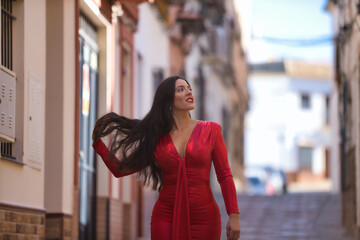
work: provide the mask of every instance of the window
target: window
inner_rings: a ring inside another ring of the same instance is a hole
[[[310,109],[311,107],[311,99],[309,95],[310,94],[301,94],[301,108],[304,109]]]
[[[1,156],[4,157],[12,157],[12,144],[10,143],[0,143],[1,149]]]
[[[330,97],[328,94],[325,98],[325,123],[328,124],[330,123]]]
[[[13,70],[13,42],[12,44],[13,32],[12,23],[15,18],[12,13],[12,4],[13,0],[1,0],[1,65],[10,70]],[[13,159],[13,147],[12,143],[6,142],[2,142],[0,145],[0,156],[2,157],[9,158]],[[2,96],[5,100],[5,94],[8,90],[12,93],[12,89],[8,82],[2,82],[2,87],[3,91],[2,92],[4,96]],[[2,115],[4,119],[8,117],[12,120],[12,115],[8,116]],[[10,114],[7,110],[5,114]]]
[[[131,116],[132,112],[131,106],[132,98],[132,84],[131,86],[132,78],[132,49],[130,45],[125,42],[123,43],[122,54],[122,73],[121,77],[122,85],[122,114],[126,116]]]
[[[164,73],[162,68],[154,68],[152,71],[153,82],[154,92],[155,92],[157,88],[160,84],[164,78]]]
[[[302,170],[311,170],[312,168],[312,160],[313,148],[311,147],[299,147],[299,169]]]
[[[12,55],[13,54],[12,49],[13,49],[12,42],[13,31],[12,26],[12,22],[15,18],[12,14],[12,1],[14,0],[1,0],[1,65],[2,65],[11,70],[13,69],[12,60],[13,60]]]
[[[229,134],[231,123],[231,115],[229,111],[224,107],[222,107],[222,129],[223,137],[227,146],[228,146],[228,140]]]

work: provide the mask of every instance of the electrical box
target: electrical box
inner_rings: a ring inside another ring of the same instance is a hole
[[[16,88],[16,78],[15,74],[7,70],[0,67],[0,142],[15,142],[15,110]]]

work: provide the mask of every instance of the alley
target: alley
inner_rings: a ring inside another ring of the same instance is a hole
[[[240,213],[241,235],[240,240],[350,240],[353,238],[347,236],[341,226],[341,200],[340,195],[335,195],[328,193],[299,193],[273,197],[263,196],[253,196],[239,195],[238,200]],[[221,194],[214,195],[217,201],[222,215],[222,240],[226,239],[225,228],[227,220],[227,216]]]

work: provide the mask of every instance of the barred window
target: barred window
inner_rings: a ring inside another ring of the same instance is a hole
[[[12,158],[12,144],[10,143],[0,143],[1,151],[1,157],[5,157]]]
[[[13,52],[12,35],[13,35],[12,22],[15,18],[12,14],[12,4],[13,0],[1,0],[1,65],[2,65],[10,70],[12,70],[13,66],[12,61],[13,63],[13,55],[12,57]]]
[[[13,22],[16,18],[12,15],[13,0],[1,0],[1,65],[10,70],[13,70],[13,27]],[[13,143],[6,143],[2,142],[0,145],[0,157],[10,158],[13,159]]]

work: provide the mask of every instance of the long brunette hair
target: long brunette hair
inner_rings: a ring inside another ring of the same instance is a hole
[[[162,186],[162,172],[154,158],[154,152],[157,144],[161,136],[169,132],[174,127],[175,123],[172,113],[172,108],[174,100],[175,90],[175,84],[176,80],[182,78],[178,76],[171,76],[161,82],[156,91],[151,109],[147,115],[142,120],[136,119],[130,119],[112,112],[105,115],[97,120],[93,132],[93,140],[95,141],[110,134],[110,152],[115,156],[118,151],[120,152],[120,159],[119,168],[123,173],[140,170],[139,174],[144,176],[144,183],[148,185],[152,179],[152,188],[155,190],[160,190]]]

